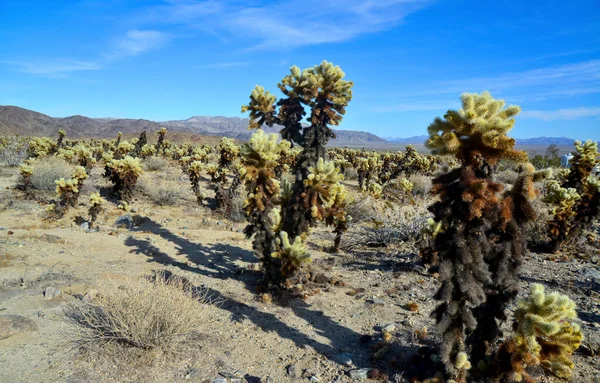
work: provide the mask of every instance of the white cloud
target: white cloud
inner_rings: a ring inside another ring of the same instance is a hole
[[[525,111],[521,113],[521,116],[525,118],[540,119],[545,121],[560,120],[570,120],[577,119],[583,117],[600,116],[600,107],[579,107],[575,108],[560,109],[549,111],[542,111],[538,110],[530,111]]]
[[[226,5],[213,1],[179,0],[181,1],[168,1],[168,5],[148,9],[138,18],[141,23],[183,24],[209,31],[230,34],[237,38],[242,37],[249,47],[277,49],[319,44],[343,42],[365,34],[375,33],[398,26],[408,14],[418,11],[428,5],[433,0],[331,0],[327,1],[311,0],[293,0],[272,2],[259,6],[244,6]]]
[[[101,69],[101,65],[95,62],[60,59],[54,59],[52,60],[42,60],[27,62],[9,62],[9,64],[17,68],[18,71],[42,76],[55,77],[66,77],[68,73],[80,71],[88,71]]]
[[[104,57],[109,60],[114,60],[137,55],[159,47],[166,43],[169,39],[168,34],[154,30],[139,30],[135,29],[129,31],[123,36],[117,39],[114,43],[111,51]]]

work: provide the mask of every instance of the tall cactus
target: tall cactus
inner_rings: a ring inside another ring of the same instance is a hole
[[[295,180],[281,209],[281,231],[286,233],[284,238],[294,238],[294,246],[299,245],[295,238],[300,238],[300,242],[305,242],[310,227],[323,218],[320,197],[328,198],[326,190],[311,191],[310,175],[326,157],[326,145],[329,139],[336,137],[330,126],[340,125],[346,107],[352,97],[352,82],[344,80],[345,74],[340,68],[324,60],[320,65],[303,70],[295,66],[290,69],[291,73],[282,79],[278,86],[284,97],[279,100],[272,94],[259,85],[251,93],[249,104],[242,106],[242,112],[250,112],[250,128],[259,128],[264,125],[271,126],[277,124],[282,126],[281,135],[283,139],[297,144],[303,148],[297,157],[292,170]],[[285,242],[280,235],[278,251],[280,256],[289,252],[281,244]],[[302,126],[302,120],[306,114],[305,106],[310,112],[308,126]]]
[[[462,110],[448,110],[443,119],[438,118],[428,127],[429,138],[426,144],[435,154],[452,154],[461,162],[461,167],[434,179],[432,193],[440,199],[429,208],[440,227],[432,241],[432,251],[440,259],[440,276],[442,283],[435,297],[442,302],[433,313],[443,337],[441,355],[447,371],[455,381],[463,382],[467,380],[469,366],[485,357],[487,349],[500,334],[498,321],[505,319],[506,305],[517,296],[518,288],[517,274],[524,248],[523,224],[536,216],[529,202],[535,192],[532,183],[534,176],[530,171],[524,174],[520,186],[502,195],[503,186],[492,179],[494,165],[505,158],[522,164],[527,161],[527,153],[514,150],[515,140],[506,135],[514,126],[514,117],[521,111],[518,106],[505,106],[504,100],[494,100],[487,91],[480,94],[461,94]]]

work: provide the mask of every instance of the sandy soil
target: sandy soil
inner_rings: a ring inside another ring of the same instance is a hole
[[[349,371],[361,368],[389,369],[391,382],[403,382],[403,372],[409,368],[409,359],[423,346],[435,346],[438,340],[430,314],[436,303],[432,298],[438,282],[419,263],[413,249],[364,249],[332,255],[322,251],[328,241],[326,233],[311,245],[315,267],[344,282],[346,286],[331,286],[305,300],[296,299],[285,304],[263,302],[254,291],[260,275],[250,242],[241,232],[244,224],[232,222],[195,203],[189,186],[178,170],[167,169],[161,177],[179,185],[181,202],[175,207],[157,207],[141,195],[134,204],[137,212],[131,214],[137,224],[131,229],[114,227],[114,221],[124,213],[111,203],[101,216],[99,232],[88,232],[74,223],[77,215],[86,216],[86,206],[81,206],[59,221],[43,221],[44,207],[34,202],[21,199],[18,192],[11,189],[16,181],[16,169],[0,168],[0,255],[5,255],[0,265],[0,315],[20,315],[33,321],[38,330],[21,332],[0,341],[0,382],[210,382],[219,377],[229,378],[229,382],[282,382],[301,381],[324,382],[352,382]],[[133,358],[126,351],[107,348],[96,353],[81,352],[74,342],[78,331],[64,312],[107,278],[147,275],[157,270],[165,270],[184,277],[196,286],[204,288],[217,303],[207,319],[200,345],[176,357],[155,355]],[[572,382],[600,382],[599,340],[600,336],[600,289],[587,275],[599,265],[586,261],[552,262],[544,254],[529,254],[522,275],[522,291],[526,292],[530,283],[542,283],[551,289],[567,294],[577,302],[581,325],[588,341],[574,356],[576,367]],[[392,365],[386,357],[373,363],[370,346],[380,337],[382,327],[394,324],[391,352],[399,363]],[[64,294],[52,300],[45,299],[44,292],[47,287],[59,288]],[[103,188],[102,179],[92,177],[91,183]],[[428,330],[428,337],[420,337],[416,330],[422,331],[425,326]],[[541,377],[540,382],[553,382],[555,378]],[[408,310],[409,303],[416,303],[417,311]]]

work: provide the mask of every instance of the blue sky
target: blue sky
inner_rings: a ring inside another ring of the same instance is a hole
[[[208,1],[124,0],[52,1],[2,0],[0,10],[0,105],[16,105],[57,117],[79,114],[94,117],[144,118],[161,121],[201,115],[241,116],[240,109],[257,83],[275,92],[277,83],[294,64],[306,69],[326,59],[340,66],[355,84],[354,97],[340,128],[369,131],[384,137],[405,137],[424,134],[429,123],[448,109],[460,107],[459,93],[489,90],[493,96],[523,107],[512,135],[516,137],[557,136],[600,139],[600,2],[596,0],[559,1],[399,0]]]

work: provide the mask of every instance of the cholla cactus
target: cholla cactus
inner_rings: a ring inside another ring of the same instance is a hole
[[[319,164],[327,155],[325,147],[329,139],[336,137],[330,125],[339,125],[345,112],[346,107],[352,97],[352,82],[344,80],[345,73],[338,67],[324,61],[319,65],[302,71],[296,66],[292,67],[288,76],[284,77],[278,86],[284,97],[278,101],[275,96],[258,86],[252,91],[249,104],[242,107],[242,112],[250,112],[250,128],[258,128],[264,125],[271,126],[278,124],[284,127],[280,132],[283,139],[300,145],[303,149],[297,157],[292,171],[296,181],[289,190],[289,195],[282,199],[281,220],[281,230],[292,238],[300,237],[304,241],[311,225],[324,218],[323,209],[329,203],[324,200],[335,200],[334,195],[329,195],[332,188],[330,183],[325,191],[316,181]],[[304,128],[301,122],[306,113],[305,106],[310,109],[309,126]],[[272,243],[264,243],[261,247],[272,247]],[[263,240],[272,242],[272,236]],[[312,172],[314,179],[308,179]]]
[[[106,202],[104,198],[102,198],[98,192],[91,194],[90,199],[90,207],[88,211],[90,218],[90,228],[94,228],[95,224],[97,220],[98,216],[102,209],[102,207]]]
[[[130,155],[133,157],[138,157],[145,158],[144,154],[148,153],[143,151],[144,147],[148,147],[147,144],[147,136],[146,131],[143,131],[140,135],[138,139],[135,143],[135,148],[131,151]]]
[[[504,101],[493,99],[487,91],[481,94],[465,94],[461,96],[463,108],[457,111],[449,110],[443,120],[437,117],[428,129],[430,137],[426,145],[436,153],[456,155],[462,166],[434,179],[432,193],[441,199],[430,207],[437,227],[430,251],[439,258],[441,286],[436,295],[441,302],[433,315],[443,336],[441,355],[448,374],[457,382],[466,382],[468,374],[468,364],[462,363],[466,354],[468,362],[475,364],[485,356],[500,334],[498,321],[505,320],[506,305],[518,294],[518,271],[525,246],[522,225],[536,216],[530,204],[534,176],[527,173],[514,189],[501,196],[502,185],[493,181],[493,167],[500,159],[508,159],[521,163],[527,162],[527,153],[514,150],[515,140],[507,136],[514,124],[514,118],[521,110],[516,106],[504,107]]]
[[[282,276],[284,279],[292,275],[300,266],[303,262],[310,262],[311,258],[306,249],[306,247],[300,235],[295,238],[293,243],[290,242],[287,232],[281,231],[276,241],[278,251],[273,252],[271,257],[281,259],[282,264],[281,271]]]
[[[59,199],[59,203],[56,207],[55,212],[60,218],[68,211],[69,207],[74,207],[79,196],[79,192],[78,183],[76,179],[72,179],[66,180],[63,178],[58,179],[60,180],[55,180],[56,187],[55,191]]]
[[[130,202],[133,196],[133,191],[138,178],[143,172],[139,158],[133,158],[127,155],[124,159],[118,160],[112,160],[108,165],[111,171],[111,175],[110,178],[113,183],[113,193],[123,201]]]
[[[156,152],[159,153],[167,148],[167,146],[165,143],[165,137],[167,132],[167,128],[161,127],[159,131],[155,132],[158,136],[158,140],[155,147],[156,148]]]
[[[555,206],[553,212],[554,218],[549,224],[550,245],[553,251],[557,251],[563,246],[579,236],[584,231],[589,229],[600,216],[600,192],[598,186],[598,179],[591,175],[594,168],[600,164],[600,155],[598,151],[597,143],[588,140],[583,144],[579,141],[575,141],[576,152],[570,163],[570,169],[562,183],[555,180],[548,185],[549,192],[546,200]]]
[[[82,144],[78,144],[72,149],[77,159],[77,163],[81,166],[88,170],[91,169],[96,162],[93,152],[88,148]]]
[[[501,346],[499,356],[500,366],[497,366],[498,374],[513,381],[536,382],[534,378],[528,374],[527,368],[533,366],[540,365],[548,372],[561,378],[567,379],[571,376],[574,365],[571,359],[573,352],[580,346],[583,339],[583,335],[578,325],[571,322],[578,317],[575,310],[575,303],[567,296],[556,293],[546,294],[542,285],[533,284],[528,298],[520,301],[515,314],[515,335]]]
[[[309,209],[313,218],[322,222],[326,215],[326,209],[333,205],[336,200],[336,193],[341,190],[336,187],[343,178],[339,171],[331,161],[324,161],[323,158],[319,158],[315,166],[309,167],[309,173],[307,177],[304,181],[305,188],[304,199],[304,208]]]
[[[280,209],[276,208],[280,192],[280,183],[275,177],[274,171],[280,151],[289,148],[289,143],[284,141],[277,143],[278,138],[276,134],[268,135],[259,129],[253,134],[248,143],[242,146],[241,151],[243,168],[241,176],[246,185],[248,196],[244,204],[249,223],[244,231],[248,238],[254,236],[253,247],[255,252],[261,259],[265,273],[265,284],[272,283],[276,285],[282,284],[285,279],[282,271],[284,258],[272,256],[276,249],[276,232],[280,229],[281,223]]]
[[[31,190],[31,177],[33,174],[33,169],[30,165],[23,164],[19,168],[23,183],[22,184],[23,191],[28,194]]]
[[[117,159],[121,159],[128,155],[128,153],[134,150],[135,146],[129,142],[125,140],[126,141],[121,141],[117,147],[114,153],[114,157]]]
[[[378,199],[382,197],[383,190],[382,186],[378,183],[375,182],[370,184],[367,190],[367,191],[373,198]]]
[[[187,170],[192,189],[197,199],[197,204],[201,205],[204,198],[201,191],[199,183],[201,178],[201,173],[204,168],[203,164],[199,161],[193,161],[187,168]]]
[[[221,179],[221,171],[218,166],[219,165],[212,163],[210,163],[206,165],[205,169],[207,173],[211,178],[211,182],[216,183],[214,182],[219,182]]]
[[[81,189],[85,180],[88,178],[88,175],[85,168],[82,166],[77,166],[74,171],[71,177],[71,178],[76,180],[79,188]]]

